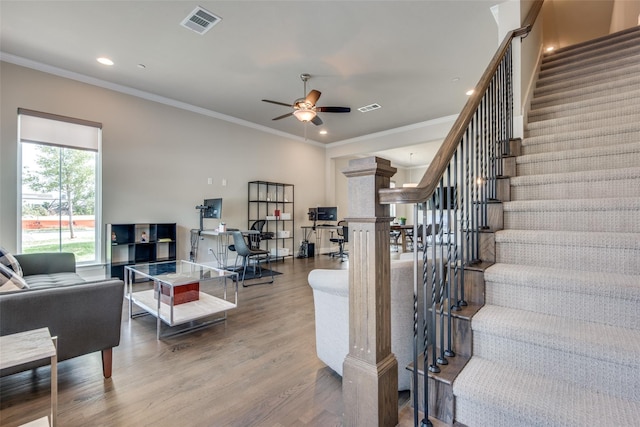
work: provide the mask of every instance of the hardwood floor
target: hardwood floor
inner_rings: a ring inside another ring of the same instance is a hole
[[[155,318],[146,316],[128,320],[126,306],[123,313],[121,344],[113,351],[113,377],[107,380],[103,379],[99,352],[59,363],[58,423],[62,427],[100,426],[341,426],[343,412],[341,378],[316,358],[313,298],[305,277],[312,268],[347,268],[347,263],[321,256],[314,259],[296,259],[274,264],[274,269],[284,274],[277,276],[274,284],[243,288],[239,292],[239,307],[229,312],[227,321],[199,331],[157,341],[155,334]],[[49,368],[45,367],[0,379],[0,426],[14,427],[47,415],[49,407]],[[403,410],[400,425],[413,425],[411,411]],[[401,401],[405,403],[409,395],[401,393]]]

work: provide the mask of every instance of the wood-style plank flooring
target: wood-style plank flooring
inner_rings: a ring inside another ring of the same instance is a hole
[[[348,263],[320,255],[314,259],[291,259],[273,266],[280,273],[274,284],[240,288],[239,307],[229,312],[227,321],[199,331],[156,341],[155,318],[148,316],[129,319],[126,304],[123,313],[121,344],[113,352],[113,377],[105,380],[102,375],[100,352],[59,363],[58,424],[63,427],[111,426],[341,426],[343,410],[341,378],[316,358],[313,297],[305,277],[312,268],[347,268]],[[0,379],[0,426],[14,427],[47,415],[49,408],[49,367],[45,367]],[[413,425],[413,417],[410,409],[402,408],[400,425]],[[406,402],[409,393],[402,392],[400,402]]]

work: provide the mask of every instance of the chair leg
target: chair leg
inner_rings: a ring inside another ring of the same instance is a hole
[[[274,277],[273,270],[271,267],[271,256],[267,254],[267,260],[268,266],[270,271],[271,279],[270,281],[265,281],[256,283],[246,284],[244,282],[244,273],[243,276],[243,282],[242,286],[247,287],[264,284],[269,284],[274,283]],[[253,261],[257,264],[257,267],[254,263],[254,278],[261,277],[262,277],[262,268],[259,262],[259,258]],[[260,269],[260,276],[256,276],[256,268]],[[246,265],[245,267],[245,272],[246,270]]]

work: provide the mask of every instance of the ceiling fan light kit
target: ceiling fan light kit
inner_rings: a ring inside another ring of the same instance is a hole
[[[264,99],[261,101],[293,108],[292,112],[274,118],[271,120],[279,120],[293,115],[295,118],[304,123],[311,122],[317,126],[323,124],[323,121],[317,116],[317,112],[342,113],[346,113],[350,112],[350,107],[317,107],[316,103],[321,96],[321,92],[316,90],[311,90],[307,95],[306,82],[311,78],[310,74],[305,73],[300,75],[302,82],[303,80],[305,97],[295,100],[293,104],[289,104],[281,102]]]
[[[307,122],[313,120],[316,116],[316,112],[312,109],[302,108],[294,111],[293,114],[299,121],[303,122]]]

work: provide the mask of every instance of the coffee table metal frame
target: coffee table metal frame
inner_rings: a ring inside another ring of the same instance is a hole
[[[151,315],[157,318],[156,334],[157,339],[194,331],[227,320],[227,311],[238,307],[238,273],[188,261],[181,260],[162,262],[137,264],[125,267],[125,283],[129,305],[129,319],[145,315]],[[177,287],[190,284],[197,282],[200,284],[199,299],[195,301],[174,305],[174,292]],[[146,278],[154,283],[154,288],[134,292],[134,287],[137,277]],[[202,291],[207,286],[217,286],[222,286],[222,298],[218,297]],[[162,322],[171,327],[190,323],[188,327],[162,335]],[[169,304],[162,302],[162,285],[169,288]],[[228,281],[234,281],[234,290],[230,299],[228,293]],[[144,311],[134,312],[134,304]],[[217,313],[222,315],[212,319]]]

